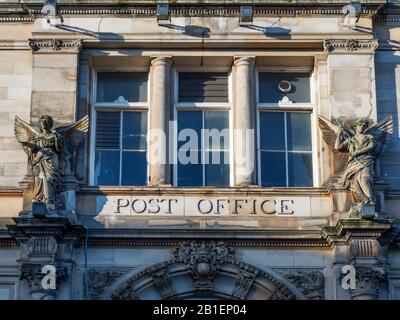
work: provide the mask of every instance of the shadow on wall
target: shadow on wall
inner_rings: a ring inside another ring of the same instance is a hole
[[[391,49],[387,50],[383,46],[391,48],[400,48],[400,42],[391,40],[390,37],[390,29],[394,27],[383,26],[377,26],[377,37],[379,40],[379,47],[375,55],[376,92],[377,110],[377,116],[379,121],[389,115],[393,116],[394,123],[393,134],[389,136],[387,145],[379,161],[380,176],[394,188],[400,188],[400,168],[398,164],[400,161],[400,131],[399,124],[400,98],[397,91],[400,89],[400,56],[397,51]],[[396,80],[396,69],[398,74]]]
[[[271,37],[277,39],[283,40],[287,40],[291,39],[291,30],[286,28],[277,27],[269,26],[271,27],[266,27],[250,24],[248,25],[242,25],[242,27],[257,31],[262,32],[266,35],[265,36]]]

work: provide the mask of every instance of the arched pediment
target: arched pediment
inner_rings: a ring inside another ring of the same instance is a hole
[[[242,300],[247,299],[274,300],[285,300],[306,299],[301,291],[290,282],[274,271],[261,269],[241,261],[234,256],[232,248],[227,246],[222,242],[201,242],[194,241],[181,243],[173,252],[173,259],[149,266],[129,271],[118,279],[106,289],[99,299],[114,299],[119,300],[142,299],[162,300],[169,299],[231,299]]]

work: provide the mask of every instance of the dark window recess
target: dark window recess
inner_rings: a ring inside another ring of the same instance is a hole
[[[179,75],[179,102],[228,102],[228,77],[227,73],[214,73],[192,72],[181,72]]]
[[[147,102],[147,83],[148,75],[144,72],[97,72],[97,97],[96,101],[105,103],[106,102],[112,103],[117,102]]]
[[[277,103],[286,96],[291,101],[295,103],[307,103],[311,102],[310,97],[310,73],[287,73],[283,72],[279,73],[265,72],[261,72],[259,75],[259,103]],[[290,86],[286,85],[289,81]],[[287,89],[282,91],[282,89]]]

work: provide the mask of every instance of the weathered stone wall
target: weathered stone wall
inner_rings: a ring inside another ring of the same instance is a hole
[[[14,120],[16,115],[26,121],[30,121],[31,84],[32,86],[32,55],[30,51],[26,50],[0,50],[0,186],[18,186],[18,182],[23,178],[27,168],[26,155],[16,140],[14,133]]]

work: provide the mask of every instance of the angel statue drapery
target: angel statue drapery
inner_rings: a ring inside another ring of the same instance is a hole
[[[364,118],[358,119],[355,123],[354,129],[348,128],[338,120],[334,120],[334,123],[320,116],[319,119],[319,125],[325,141],[330,149],[337,158],[347,159],[347,164],[342,177],[342,183],[344,187],[351,191],[353,204],[360,206],[369,206],[375,208],[375,201],[373,193],[374,165],[376,160],[381,153],[388,134],[391,134],[393,130],[393,118],[389,116],[377,123],[373,123],[368,119]]]
[[[88,129],[88,115],[78,121],[70,125],[60,127],[53,129],[53,118],[47,115],[42,115],[39,120],[39,126],[29,124],[18,117],[15,118],[15,124],[14,128],[16,139],[22,146],[28,157],[28,162],[31,167],[34,178],[33,187],[33,194],[32,201],[37,202],[44,203],[49,210],[56,210],[59,204],[57,197],[61,187],[61,179],[64,174],[70,174],[70,170],[71,166],[69,162],[73,156],[73,152],[78,145],[83,140]]]

